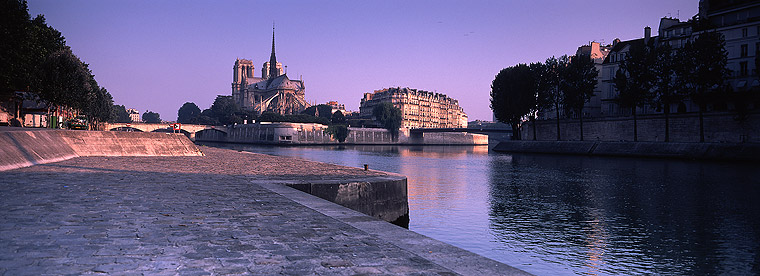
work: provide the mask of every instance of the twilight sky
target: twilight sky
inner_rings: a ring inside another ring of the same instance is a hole
[[[344,103],[349,110],[357,110],[363,93],[389,87],[401,86],[442,93],[458,100],[470,119],[492,120],[489,102],[490,83],[500,69],[516,64],[541,61],[553,55],[573,54],[578,46],[594,41],[609,43],[615,38],[626,40],[643,37],[644,26],[651,26],[655,36],[660,17],[680,15],[680,20],[687,20],[698,12],[698,0],[654,0],[608,1],[566,0],[444,1],[281,1],[141,0],[119,1],[85,0],[29,0],[30,15],[44,14],[49,25],[61,31],[77,56],[89,65],[98,82],[114,96],[115,103],[140,110],[159,112],[163,120],[176,120],[177,111],[184,102],[194,102],[202,109],[209,108],[216,95],[231,95],[232,67],[236,57],[253,59],[257,78],[263,62],[268,61],[271,49],[272,21],[276,22],[276,58],[285,65],[290,79],[303,77],[306,87],[306,101],[319,103],[334,100]]]

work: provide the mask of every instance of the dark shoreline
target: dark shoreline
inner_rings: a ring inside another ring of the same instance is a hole
[[[624,157],[663,158],[698,160],[755,162],[760,162],[760,143],[713,143],[653,142],[627,142],[587,141],[521,141],[501,141],[492,150],[499,152],[532,153],[574,155]]]

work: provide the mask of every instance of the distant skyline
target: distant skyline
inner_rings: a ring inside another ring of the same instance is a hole
[[[345,104],[347,109],[357,111],[363,94],[387,87],[408,87],[441,93],[458,100],[471,120],[492,120],[489,102],[490,83],[500,69],[516,64],[542,61],[549,57],[574,54],[578,46],[594,41],[610,44],[616,37],[624,41],[643,37],[643,27],[650,26],[655,36],[660,18],[668,16],[687,20],[698,12],[698,0],[657,1],[651,0],[595,2],[591,1],[308,1],[164,1],[28,0],[30,15],[44,14],[49,25],[60,31],[77,56],[90,66],[97,81],[113,95],[115,103],[144,112],[148,110],[158,112],[163,120],[176,120],[177,110],[186,102],[194,102],[202,109],[208,108],[217,95],[231,95],[232,68],[236,58],[253,59],[256,76],[260,76],[262,64],[270,58],[272,22],[276,23],[277,60],[287,67],[288,76],[294,80],[303,76],[307,101],[318,104],[333,100]]]

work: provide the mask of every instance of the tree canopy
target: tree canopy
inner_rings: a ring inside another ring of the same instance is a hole
[[[130,123],[131,119],[129,115],[126,111],[126,109],[124,105],[112,105],[112,109],[111,116],[108,121],[108,122],[115,123]]]
[[[398,140],[398,131],[401,126],[402,120],[403,119],[401,110],[396,107],[391,103],[387,102],[383,102],[375,106],[372,113],[375,121],[379,122],[381,126],[389,131],[391,135],[393,140]]]
[[[145,123],[161,123],[162,121],[159,114],[151,111],[147,111],[143,114],[142,118]]]
[[[196,123],[198,115],[199,117],[201,113],[200,108],[194,103],[190,102],[186,102],[179,108],[178,113],[178,117],[177,122],[185,124],[192,123]]]
[[[332,107],[329,105],[324,104],[320,104],[318,105],[310,106],[300,113],[309,115],[314,116],[330,119],[332,115]]]
[[[525,64],[519,64],[514,66],[502,69],[496,76],[492,83],[491,89],[491,107],[497,120],[508,124],[512,126],[513,134],[513,139],[519,139],[519,126],[523,117],[530,113],[536,106],[536,85],[534,76],[529,66]]]

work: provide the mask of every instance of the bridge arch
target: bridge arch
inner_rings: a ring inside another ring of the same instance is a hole
[[[216,129],[217,128],[213,128],[211,129],[206,129],[196,132],[195,137],[196,141],[224,141],[226,138],[228,133],[222,130]]]
[[[109,131],[119,131],[136,132],[143,132],[143,130],[137,128],[124,126],[121,126],[117,127],[109,129]]]

